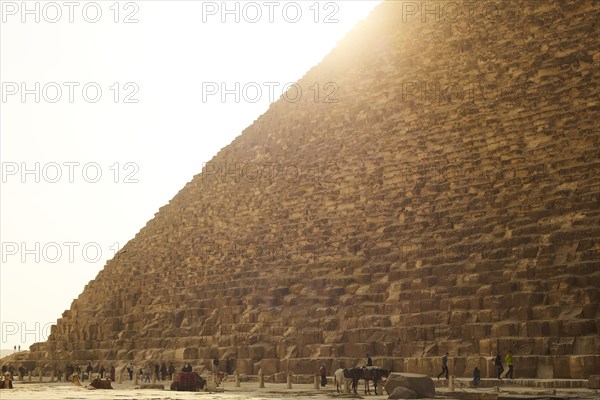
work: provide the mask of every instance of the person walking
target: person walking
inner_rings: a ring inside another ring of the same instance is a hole
[[[501,375],[504,370],[502,363],[502,357],[500,354],[500,352],[498,352],[495,359],[495,366],[497,370],[497,377],[500,381],[501,378],[502,380]]]
[[[218,357],[215,357],[213,361],[213,372],[217,374],[219,373],[219,361]]]
[[[133,380],[133,375],[135,372],[135,368],[133,364],[134,363],[129,363],[131,364],[127,367],[127,371],[129,375],[130,379],[130,381]]]
[[[439,381],[440,377],[441,376],[445,374],[445,378],[446,380],[449,379],[448,363],[448,359],[449,353],[447,352],[442,356],[441,365],[442,370],[441,372],[437,377]]]
[[[505,373],[505,378],[513,379],[513,362],[512,358],[511,351],[509,350],[506,355],[505,358],[506,365],[508,366],[508,370],[506,374]]]

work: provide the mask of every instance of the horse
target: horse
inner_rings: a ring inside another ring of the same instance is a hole
[[[377,385],[380,380],[381,382],[383,377],[387,378],[389,375],[389,371],[385,369],[377,367],[368,367],[364,366],[363,369],[363,378],[365,381],[365,394],[370,394],[369,381],[373,380],[375,395],[377,395]]]
[[[358,382],[360,379],[364,379],[364,373],[363,368],[352,368],[350,369],[343,369],[343,374],[344,378],[349,379],[352,381],[352,391],[356,394],[357,394],[357,390]]]
[[[346,369],[344,369],[340,368],[335,371],[334,376],[334,384],[336,387],[338,393],[340,393],[345,392],[345,388],[341,390],[340,389],[343,383],[344,384],[348,384],[348,383],[351,379],[347,378],[344,376]]]

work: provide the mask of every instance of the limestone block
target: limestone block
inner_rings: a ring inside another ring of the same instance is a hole
[[[402,387],[409,389],[415,392],[419,398],[425,397],[426,398],[435,398],[435,386],[433,381],[430,376],[425,375],[406,373],[391,373],[384,386],[387,393],[389,394],[393,393],[395,388]]]
[[[175,350],[175,359],[179,361],[190,360],[199,358],[198,357],[198,348],[194,347],[188,347],[184,348],[179,348]]]
[[[388,400],[393,399],[417,399],[418,397],[416,392],[410,389],[403,387],[396,387],[393,391],[388,397]]]
[[[600,355],[584,355],[582,356],[573,356],[569,357],[569,376],[589,376],[596,373],[598,371],[600,371]]]
[[[261,368],[264,375],[271,375],[276,374],[279,370],[279,359],[263,359],[253,365],[253,370],[256,375]]]

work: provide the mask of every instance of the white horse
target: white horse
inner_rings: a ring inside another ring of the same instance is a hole
[[[338,393],[347,393],[348,391],[347,389],[352,381],[352,379],[350,378],[346,378],[344,375],[344,369],[340,368],[335,371],[334,376],[334,384],[336,388]],[[340,391],[340,389],[343,383],[345,385]]]

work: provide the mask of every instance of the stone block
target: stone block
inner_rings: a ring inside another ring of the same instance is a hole
[[[253,368],[253,374],[258,374],[259,369],[263,369],[262,370],[263,375],[273,375],[279,371],[279,359],[263,359],[258,362],[254,363]]]
[[[390,394],[394,392],[395,388],[402,387],[409,389],[415,392],[418,398],[435,398],[436,395],[434,383],[430,376],[425,375],[406,373],[391,373],[384,386],[387,393]]]
[[[393,399],[417,399],[418,397],[416,392],[410,389],[403,387],[396,387],[393,391],[388,397],[388,400]]]
[[[178,361],[190,360],[197,359],[199,354],[198,349],[199,348],[193,347],[187,347],[185,348],[179,348],[175,350],[175,359]]]

